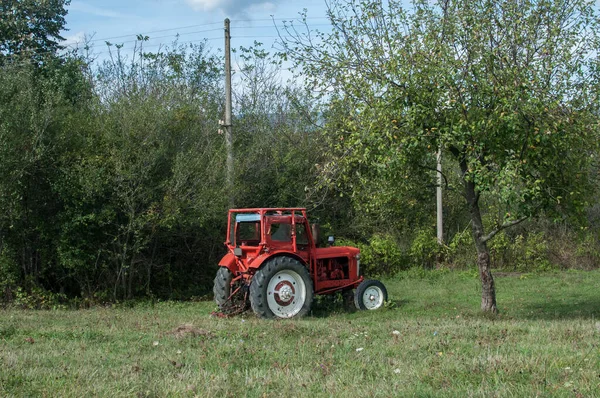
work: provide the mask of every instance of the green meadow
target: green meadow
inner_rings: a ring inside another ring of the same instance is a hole
[[[600,271],[541,274],[498,274],[496,278],[500,315],[485,316],[479,312],[479,280],[469,273],[433,271],[429,273],[410,272],[385,281],[391,298],[385,308],[375,312],[351,312],[335,297],[319,298],[311,315],[300,320],[270,321],[257,319],[251,312],[230,318],[211,316],[216,307],[212,302],[145,302],[80,310],[61,309],[49,311],[22,310],[13,308],[0,311],[0,396],[210,397],[235,396],[262,397],[302,396],[371,397],[411,396],[420,397],[600,397]]]

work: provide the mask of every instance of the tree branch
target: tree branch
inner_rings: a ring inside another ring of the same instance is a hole
[[[417,164],[416,167],[435,172],[436,174],[440,174],[444,180],[444,183],[445,189],[450,190],[448,179],[446,175],[442,172],[438,170],[435,168],[429,166]],[[436,186],[440,186],[437,184],[433,185]]]
[[[482,238],[482,242],[484,243],[488,241],[494,237],[496,235],[503,230],[515,225],[516,225],[524,221],[530,217],[528,216],[524,216],[520,218],[519,219],[504,223],[496,229],[492,231],[488,234],[483,237]]]

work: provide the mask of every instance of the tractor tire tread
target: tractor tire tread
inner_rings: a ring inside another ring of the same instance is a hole
[[[366,279],[361,282],[356,289],[354,296],[354,301],[356,309],[361,310],[365,310],[367,309],[362,301],[362,297],[366,289],[371,286],[376,286],[380,289],[383,294],[383,304],[388,300],[388,295],[387,290],[383,283],[378,280],[372,279]]]
[[[228,268],[220,266],[218,270],[214,280],[214,284],[213,289],[214,299],[219,308],[223,309],[227,306],[228,300],[230,293],[230,285],[233,275],[231,271]]]
[[[311,307],[313,298],[313,282],[305,266],[300,263],[297,259],[286,256],[278,256],[269,260],[254,274],[250,288],[250,301],[252,310],[259,318],[270,319],[275,318],[273,312],[269,309],[265,294],[270,278],[278,272],[284,269],[292,269],[296,268],[299,273],[304,275],[307,293],[307,300],[306,307],[298,313],[295,317],[301,317],[305,315]]]

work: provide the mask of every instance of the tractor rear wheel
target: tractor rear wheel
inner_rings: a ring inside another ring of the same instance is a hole
[[[283,256],[271,259],[260,268],[253,277],[250,287],[250,300],[253,311],[261,318],[283,318],[302,317],[310,311],[313,299],[313,284],[307,269],[301,262],[293,258]]]
[[[355,292],[354,300],[356,308],[360,310],[373,310],[381,308],[388,299],[387,291],[383,283],[377,280],[365,280],[360,283]]]
[[[231,314],[240,313],[246,311],[249,307],[247,299],[248,288],[241,279],[232,283],[234,275],[227,267],[219,267],[219,269],[214,280],[214,285],[213,290],[215,302],[219,307],[220,311],[227,314]]]
[[[218,270],[216,276],[214,280],[213,292],[215,301],[221,310],[227,309],[227,305],[229,301],[229,297],[231,293],[231,282],[233,278],[233,273],[226,267],[221,266]]]

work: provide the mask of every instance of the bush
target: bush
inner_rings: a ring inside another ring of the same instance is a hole
[[[5,245],[0,254],[0,302],[9,302],[14,299],[14,295],[19,279],[19,266],[15,260],[12,252]]]
[[[433,269],[438,259],[444,258],[445,251],[444,247],[439,244],[436,236],[434,236],[431,229],[427,228],[418,230],[414,239],[410,247],[409,253],[412,265],[428,269]]]
[[[512,246],[513,256],[512,264],[514,270],[523,272],[540,271],[545,271],[553,268],[548,258],[548,243],[542,232],[536,232],[524,237],[524,235],[517,235]]]
[[[473,245],[473,239],[471,234],[471,230],[469,227],[456,233],[452,238],[447,247],[447,254],[446,259],[447,263],[452,265],[453,268],[462,269],[468,269],[477,268],[476,261],[475,263],[476,257]]]
[[[58,293],[54,293],[44,289],[35,287],[28,291],[20,287],[16,289],[14,302],[13,304],[23,309],[36,309],[40,310],[59,309],[65,309],[65,303],[67,302],[67,298],[64,294]]]
[[[575,264],[570,264],[570,268],[578,268],[589,269],[598,267],[600,264],[600,240],[597,232],[595,233],[585,228],[583,235],[575,245]]]
[[[528,234],[522,233],[512,237],[502,231],[488,242],[493,269],[523,272],[530,272],[550,270],[558,266],[550,261],[550,247],[558,243],[546,237],[545,232],[540,231]],[[469,229],[455,235],[448,246],[448,260],[454,268],[465,269],[476,268],[476,258]]]
[[[353,241],[345,239],[341,239],[338,241],[340,245],[358,247],[361,251],[361,268],[364,270],[363,274],[372,277],[380,275],[392,275],[402,270],[408,269],[411,264],[410,258],[403,252],[394,237],[388,234],[375,234],[369,239],[367,243]]]

